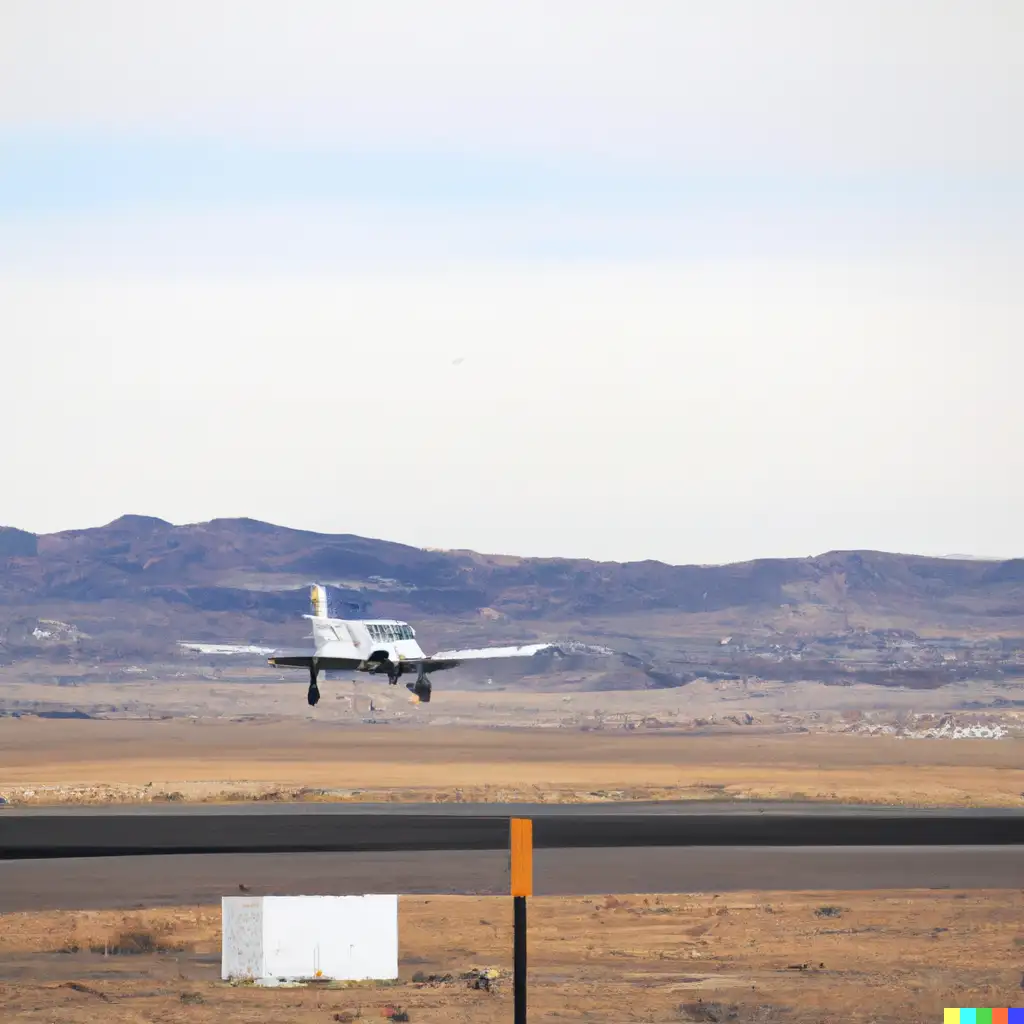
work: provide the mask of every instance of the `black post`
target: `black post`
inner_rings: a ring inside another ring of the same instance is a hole
[[[527,904],[525,896],[514,896],[514,972],[513,983],[514,1005],[514,1024],[527,1024],[526,996],[527,992],[526,980],[527,972]]]

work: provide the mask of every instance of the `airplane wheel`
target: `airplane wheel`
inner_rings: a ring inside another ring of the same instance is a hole
[[[320,693],[317,684],[310,684],[308,691],[307,698],[309,706],[314,706],[320,701]]]
[[[426,703],[430,702],[431,696],[431,684],[428,682],[411,683],[407,684],[407,688],[418,698],[421,703]]]

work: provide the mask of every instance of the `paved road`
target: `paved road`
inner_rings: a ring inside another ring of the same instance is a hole
[[[1004,810],[919,810],[821,805],[741,805],[686,802],[669,805],[608,804],[604,805],[270,805],[49,809],[9,809],[0,814],[0,860],[170,854],[251,854],[376,851],[494,851],[507,849],[509,816],[532,816],[536,849],[744,846],[875,846],[1024,845],[1024,812]]]
[[[377,892],[498,895],[508,892],[507,854],[503,851],[442,851],[417,853],[403,852],[218,855],[187,855],[10,861],[0,863],[0,912],[52,909],[123,908],[217,903],[222,895],[240,895],[240,884],[256,895],[339,894]],[[1019,888],[1024,885],[1024,847],[979,847],[740,848],[726,847],[542,850],[535,854],[536,895],[599,895],[637,893],[935,888],[974,889]]]
[[[500,894],[508,891],[508,816],[519,815],[535,819],[535,886],[538,895],[701,892],[739,890],[837,890],[901,888],[1018,888],[1024,886],[1024,814],[1013,811],[914,811],[898,808],[688,803],[645,805],[276,805],[0,810],[0,912],[52,908],[75,909],[209,903],[230,894],[303,894],[365,892]]]

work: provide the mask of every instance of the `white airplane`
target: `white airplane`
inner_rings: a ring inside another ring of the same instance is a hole
[[[415,631],[407,623],[388,619],[357,620],[329,618],[326,587],[315,583],[311,588],[312,614],[303,616],[311,621],[314,652],[272,651],[268,664],[279,667],[307,668],[309,673],[308,704],[315,707],[320,698],[318,675],[321,670],[352,670],[387,675],[390,685],[396,685],[402,675],[416,673],[415,682],[407,683],[407,687],[420,702],[430,702],[431,686],[428,673],[454,667],[467,661],[528,657],[557,649],[555,644],[544,644],[445,651],[426,656],[415,640]],[[225,645],[181,644],[185,647],[210,653],[225,653]],[[254,648],[237,648],[251,654]]]

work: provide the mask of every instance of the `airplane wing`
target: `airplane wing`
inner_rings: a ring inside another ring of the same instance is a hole
[[[559,649],[553,644],[535,644],[522,646],[485,648],[442,652],[422,659],[402,658],[400,663],[405,666],[414,666],[429,672],[455,667],[466,661],[502,659],[514,657],[527,657]],[[270,665],[278,667],[310,667],[314,657],[309,651],[272,651],[268,661]],[[321,656],[316,657],[317,668],[325,670],[354,670],[365,664],[362,660]]]
[[[421,661],[416,661],[428,672],[455,667],[463,662],[472,661],[495,660],[519,657],[530,657],[547,652],[554,652],[559,650],[556,644],[534,644],[527,645],[444,651],[439,652]]]
[[[254,645],[203,643],[191,642],[178,642],[181,648],[200,654],[265,656],[270,665],[277,667],[308,667],[312,664],[313,656],[309,650],[285,650]],[[362,664],[361,660],[331,657],[317,657],[318,668],[324,670],[347,670],[356,669]]]
[[[270,666],[281,667],[311,667],[315,656],[308,651],[271,650],[267,659]],[[364,663],[359,659],[318,656],[316,660],[317,668],[323,670],[354,670]]]

